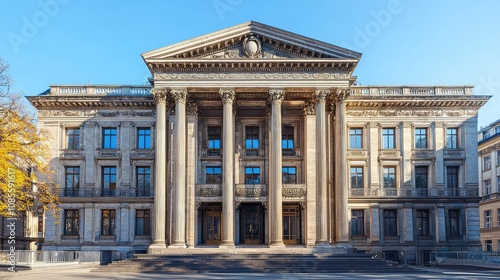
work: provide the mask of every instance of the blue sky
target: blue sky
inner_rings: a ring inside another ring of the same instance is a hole
[[[361,52],[363,56],[355,72],[361,85],[475,85],[475,94],[492,95],[492,99],[480,110],[479,125],[484,126],[500,118],[500,79],[500,1],[490,0],[477,1],[453,0],[434,1],[430,0],[344,0],[305,1],[241,0],[195,0],[173,1],[147,0],[136,1],[60,0],[3,0],[0,5],[0,57],[10,64],[16,90],[21,90],[27,95],[34,95],[42,92],[53,84],[144,84],[150,74],[140,54],[157,48],[252,20]]]

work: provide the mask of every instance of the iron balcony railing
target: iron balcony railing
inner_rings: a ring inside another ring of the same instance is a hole
[[[479,193],[478,189],[412,189],[388,188],[375,189],[359,188],[350,189],[349,197],[354,197],[478,197]]]
[[[63,197],[152,197],[154,194],[154,188],[144,189],[119,188],[113,189],[94,188],[88,189],[90,188],[82,189],[60,189],[59,195]]]

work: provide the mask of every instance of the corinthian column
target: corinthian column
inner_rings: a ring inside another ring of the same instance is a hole
[[[317,195],[318,199],[317,202],[319,207],[317,209],[318,224],[319,228],[318,234],[317,245],[328,245],[328,201],[327,184],[328,186],[327,177],[327,164],[326,123],[326,112],[325,108],[326,100],[330,93],[330,89],[318,89],[315,91],[316,103],[316,132],[317,166],[316,164],[317,172]]]
[[[152,94],[156,101],[156,126],[155,169],[155,193],[154,200],[155,214],[154,239],[148,250],[151,254],[157,253],[166,247],[165,238],[166,210],[166,130],[166,109],[167,89],[153,89]]]
[[[234,134],[233,111],[233,103],[235,96],[234,88],[221,88],[219,92],[222,100],[223,108],[223,168],[222,166],[223,174],[223,183],[222,187],[223,191],[222,228],[222,238],[220,246],[225,248],[230,247],[234,247],[234,165]]]
[[[269,198],[271,213],[271,235],[270,246],[284,246],[283,241],[283,229],[282,206],[282,134],[281,111],[281,104],[285,94],[284,89],[270,89],[269,91],[272,102],[271,123],[271,129],[269,163],[269,186],[270,190],[268,193],[272,195]]]
[[[336,102],[336,106],[335,129],[336,133],[335,150],[336,159],[335,166],[335,174],[336,180],[335,189],[336,229],[336,238],[337,243],[349,243],[349,228],[347,207],[348,205],[348,190],[346,157],[346,143],[347,139],[346,134],[346,123],[345,119],[346,109],[346,100],[350,92],[347,88],[342,90],[337,90],[335,98]]]
[[[186,248],[186,164],[186,160],[185,156],[186,150],[186,104],[187,88],[179,88],[177,89],[171,89],[171,93],[175,101],[175,146],[175,182],[174,187],[175,199],[175,203],[173,237],[173,241],[170,247],[177,247]]]

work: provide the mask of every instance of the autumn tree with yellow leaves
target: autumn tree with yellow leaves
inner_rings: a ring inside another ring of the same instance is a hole
[[[52,181],[53,175],[50,170],[48,162],[48,133],[37,128],[34,110],[30,110],[27,103],[21,94],[12,92],[12,79],[8,72],[9,66],[6,62],[0,59],[0,215],[8,217],[16,216],[23,211],[33,211],[37,204],[47,210],[57,208],[57,201],[56,187]]]

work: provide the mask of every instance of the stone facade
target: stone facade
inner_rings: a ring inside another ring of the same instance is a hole
[[[324,250],[355,248],[396,258],[402,253],[425,261],[431,250],[461,250],[480,249],[479,233],[477,159],[477,111],[489,98],[484,96],[474,96],[470,86],[446,87],[365,87],[355,85],[356,76],[351,76],[361,56],[359,53],[258,23],[251,22],[142,54],[153,76],[152,87],[52,85],[47,94],[28,98],[39,111],[40,125],[52,131],[52,161],[61,189],[61,223],[54,224],[54,217],[47,217],[44,248],[75,249],[97,248],[120,251],[147,250],[151,253],[161,253],[174,248],[256,246],[269,245],[264,250],[293,245]],[[74,136],[78,131],[79,139],[75,147]]]
[[[496,252],[500,251],[500,161],[500,120],[497,121],[479,131],[478,136],[478,148],[479,158],[478,158],[480,193],[481,198],[479,210],[480,220],[481,241],[484,251],[492,251]]]

